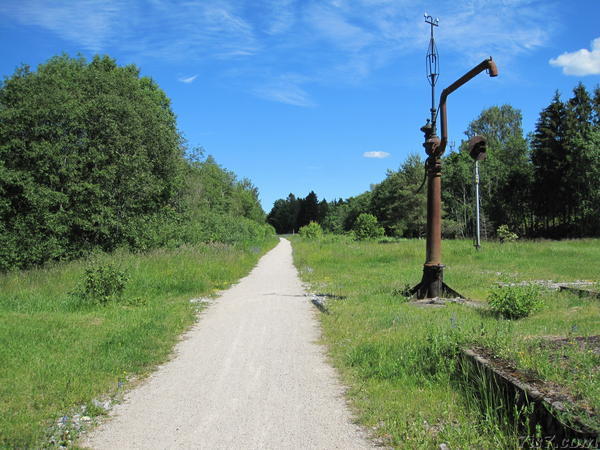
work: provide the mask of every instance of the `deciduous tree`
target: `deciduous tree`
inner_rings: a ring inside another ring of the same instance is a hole
[[[94,57],[92,61],[62,55],[51,59],[34,71],[24,65],[2,83],[0,92],[0,268],[7,268],[74,256],[87,249],[98,247],[109,250],[127,241],[133,222],[178,208],[178,197],[183,181],[182,140],[178,132],[169,99],[152,79],[140,76],[139,69],[132,65],[121,67],[110,57]]]

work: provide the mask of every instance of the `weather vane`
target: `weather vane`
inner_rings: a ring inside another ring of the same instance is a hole
[[[439,77],[439,57],[434,36],[434,27],[439,26],[439,19],[431,16],[426,13],[424,15],[426,23],[430,24],[430,40],[426,60],[426,71],[428,80],[431,86],[431,122],[433,135],[436,131],[436,127],[437,111],[435,107],[435,86]]]

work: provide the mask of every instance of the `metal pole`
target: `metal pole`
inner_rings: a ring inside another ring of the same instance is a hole
[[[476,220],[476,238],[475,247],[478,251],[480,248],[480,212],[479,189],[479,176],[478,159],[475,162],[475,186]]]

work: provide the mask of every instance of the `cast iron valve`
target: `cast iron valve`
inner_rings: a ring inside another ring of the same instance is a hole
[[[480,161],[484,160],[486,157],[486,139],[482,136],[478,135],[473,137],[468,141],[468,145],[469,153],[473,160]]]

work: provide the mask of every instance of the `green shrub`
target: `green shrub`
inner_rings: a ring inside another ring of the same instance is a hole
[[[517,319],[529,316],[533,312],[541,307],[543,303],[540,297],[540,290],[538,286],[532,285],[526,285],[524,286],[517,286],[497,287],[492,290],[488,297],[489,307],[495,312],[509,319]]]
[[[498,227],[497,231],[497,235],[501,243],[509,242],[513,242],[515,241],[520,237],[515,233],[511,231],[510,231],[507,225],[502,225]]]
[[[85,301],[105,304],[112,300],[120,300],[129,278],[128,274],[111,263],[102,263],[86,268],[83,279],[75,292],[76,296]]]
[[[323,231],[320,225],[316,222],[311,221],[309,224],[304,226],[299,229],[299,233],[301,237],[308,239],[317,239],[323,237]]]
[[[360,240],[368,239],[381,238],[384,234],[384,229],[379,225],[376,217],[371,214],[361,213],[357,218],[354,224],[353,229],[356,238]]]
[[[95,56],[90,62],[82,57],[72,58],[63,54],[52,58],[33,71],[24,65],[0,84],[0,121],[2,128],[0,139],[0,270],[23,268],[53,260],[77,258],[97,248],[110,252],[125,243],[130,225],[137,218],[149,218],[179,204],[183,180],[182,140],[168,97],[151,78],[141,76],[138,68],[132,65],[118,66],[115,60],[107,56]]]

